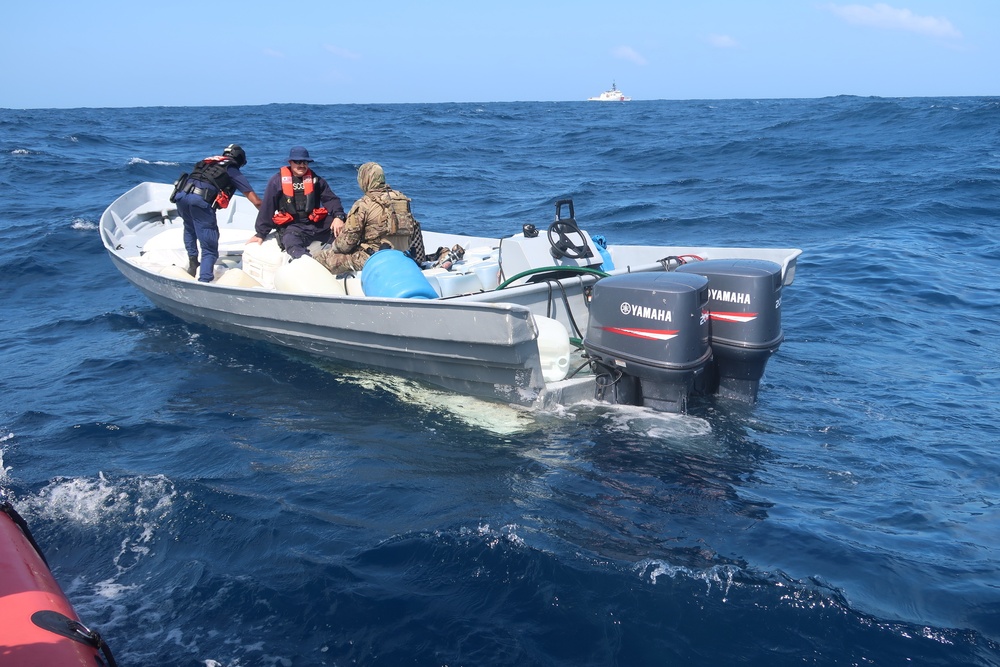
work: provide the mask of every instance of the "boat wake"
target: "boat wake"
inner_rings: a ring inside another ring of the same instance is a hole
[[[689,415],[659,412],[647,407],[611,405],[594,400],[581,402],[568,406],[556,404],[544,409],[530,409],[518,405],[502,403],[436,389],[412,380],[393,375],[363,370],[347,371],[341,367],[330,366],[325,370],[336,371],[334,375],[338,382],[354,385],[369,391],[383,391],[396,399],[420,410],[446,415],[466,427],[482,430],[499,436],[522,435],[551,428],[554,422],[581,425],[589,424],[606,431],[627,435],[641,435],[645,440],[665,442],[690,442],[712,435],[712,425],[705,419]]]
[[[711,424],[705,419],[687,414],[678,414],[657,412],[649,408],[634,406],[615,406],[615,410],[608,410],[606,405],[595,403],[594,408],[601,408],[606,415],[608,423],[607,430],[631,434],[644,434],[649,440],[658,441],[684,442],[713,435]]]

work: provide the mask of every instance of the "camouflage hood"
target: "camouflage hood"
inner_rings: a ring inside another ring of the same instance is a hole
[[[357,179],[360,189],[366,194],[375,190],[385,190],[386,186],[384,172],[381,166],[374,162],[367,162],[359,167]]]

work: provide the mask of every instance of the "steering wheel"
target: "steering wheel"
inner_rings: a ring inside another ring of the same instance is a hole
[[[548,227],[547,237],[551,246],[550,253],[555,259],[567,258],[576,260],[594,256],[584,234],[572,220],[556,220]],[[575,243],[571,236],[578,236],[581,243]]]

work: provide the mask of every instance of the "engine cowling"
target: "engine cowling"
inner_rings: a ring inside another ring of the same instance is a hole
[[[778,349],[783,339],[780,308],[782,283],[781,266],[774,262],[746,259],[717,259],[690,263],[676,269],[677,273],[707,277],[708,283],[708,307],[711,311],[710,330],[713,357],[708,389],[724,397],[752,404],[756,401],[759,386],[767,361]]]
[[[685,412],[688,398],[703,376],[712,358],[712,350],[709,344],[708,278],[691,273],[650,272],[618,275],[602,279],[594,285],[587,331],[583,344],[588,356],[598,364],[596,398],[608,402],[642,405],[669,412]]]

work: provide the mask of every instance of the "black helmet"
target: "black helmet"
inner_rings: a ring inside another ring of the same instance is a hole
[[[222,155],[231,158],[236,162],[237,167],[244,167],[247,163],[246,154],[242,147],[236,144],[231,144],[225,148]]]

